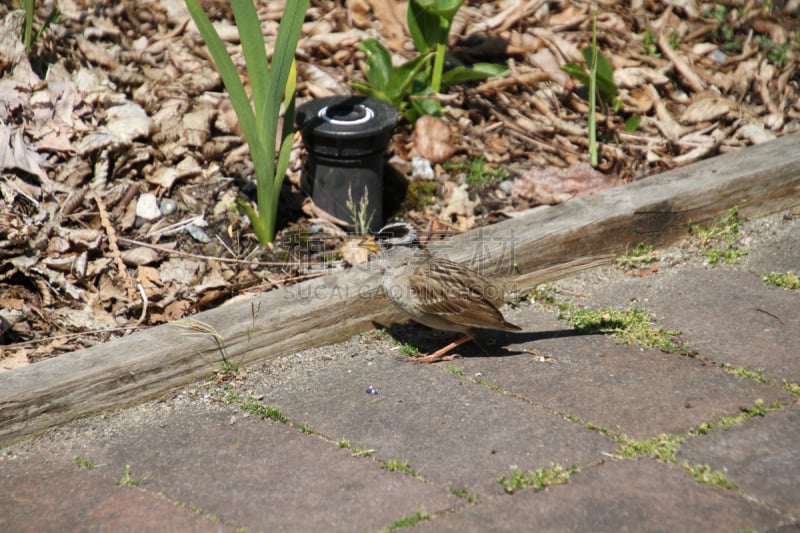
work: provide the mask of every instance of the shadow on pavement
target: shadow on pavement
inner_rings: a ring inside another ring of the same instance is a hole
[[[462,357],[504,357],[528,354],[532,353],[520,346],[528,343],[550,339],[594,335],[599,335],[600,333],[570,328],[527,332],[512,332],[488,330],[479,330],[477,340],[460,346],[453,352]],[[394,324],[387,326],[373,322],[373,326],[384,330],[395,340],[401,344],[407,344],[415,347],[423,354],[432,352],[459,338],[460,334],[435,330],[414,323],[406,324]]]

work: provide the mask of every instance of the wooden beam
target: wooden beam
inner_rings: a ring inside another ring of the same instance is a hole
[[[537,208],[504,222],[464,234],[432,246],[436,252],[498,276],[525,271],[521,284],[527,287],[603,263],[639,242],[662,246],[685,236],[689,220],[703,226],[737,204],[746,218],[760,216],[800,205],[800,133],[658,175],[585,198],[546,208]],[[103,344],[0,374],[0,443],[6,443],[38,433],[75,418],[148,400],[209,376],[220,367],[222,359],[220,347],[212,335],[167,323]],[[372,328],[373,322],[384,323],[402,319],[381,294],[379,280],[367,265],[274,291],[198,314],[193,318],[213,327],[229,360],[241,365],[258,363],[301,350],[335,342]]]

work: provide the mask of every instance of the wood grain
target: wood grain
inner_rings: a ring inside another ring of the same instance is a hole
[[[574,200],[558,206],[534,209],[510,220],[432,245],[435,252],[472,265],[491,275],[507,276],[522,271],[521,286],[527,287],[601,264],[640,242],[662,246],[685,236],[689,221],[705,226],[734,205],[742,205],[740,213],[752,218],[800,205],[800,135],[793,135],[658,175],[583,199]],[[129,335],[120,339],[0,374],[0,444],[17,440],[82,416],[156,398],[187,384],[210,377],[221,366],[220,348],[212,336],[167,324]],[[220,338],[229,359],[241,365],[253,364],[309,348],[332,343],[372,328],[374,322],[386,324],[401,318],[380,292],[378,277],[366,266],[326,276],[198,314],[193,318],[211,326]]]

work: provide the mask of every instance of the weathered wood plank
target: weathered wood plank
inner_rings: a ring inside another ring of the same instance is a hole
[[[436,244],[436,252],[483,269],[486,273],[509,275],[516,265],[525,274],[525,286],[564,276],[607,261],[630,246],[641,242],[662,245],[684,236],[690,219],[701,225],[746,200],[740,212],[751,218],[800,205],[800,135],[793,135],[666,173],[586,198],[543,209],[536,209],[505,222]],[[221,365],[220,351],[212,337],[164,324],[102,345],[0,374],[0,442],[10,442],[88,414],[144,401],[211,375]],[[378,280],[365,266],[278,290],[199,314],[194,318],[212,326],[223,340],[228,358],[239,364],[252,364],[311,347],[332,343],[372,327],[373,321],[387,323],[399,318],[380,292]]]

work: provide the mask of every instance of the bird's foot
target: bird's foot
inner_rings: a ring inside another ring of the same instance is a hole
[[[445,355],[449,352],[460,345],[473,340],[471,336],[465,336],[453,342],[431,354],[423,357],[413,358],[408,358],[406,362],[411,362],[423,364],[428,364],[440,361],[450,361],[456,358],[458,355]]]
[[[407,362],[422,364],[429,364],[441,361],[451,361],[455,359],[459,355],[438,355],[436,353],[421,357],[410,357],[405,360]]]

